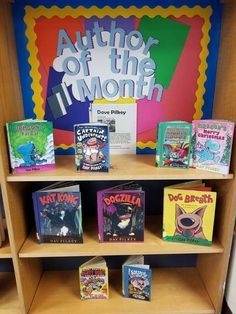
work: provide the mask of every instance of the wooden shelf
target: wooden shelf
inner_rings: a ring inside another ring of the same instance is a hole
[[[216,239],[211,247],[169,242],[162,240],[161,232],[162,218],[159,216],[151,216],[146,218],[145,239],[144,243],[99,243],[97,233],[97,223],[93,220],[88,227],[85,224],[84,233],[84,244],[39,244],[36,238],[35,232],[32,232],[26,240],[18,256],[22,258],[51,257],[61,257],[90,256],[101,255],[105,256],[114,255],[132,255],[143,254],[147,255],[156,254],[185,254],[218,253],[223,253],[223,248]]]
[[[111,157],[111,168],[109,173],[96,173],[76,172],[74,162],[74,156],[56,156],[56,165],[55,169],[48,171],[36,171],[23,174],[16,174],[7,176],[7,182],[21,182],[44,181],[68,181],[66,180],[75,181],[95,181],[126,180],[180,180],[203,179],[232,179],[234,174],[224,175],[211,172],[194,169],[164,169],[155,167],[155,155],[115,155]]]
[[[12,256],[9,242],[8,237],[6,240],[0,248],[0,258],[12,258]]]
[[[155,313],[202,314],[215,313],[214,309],[202,282],[195,268],[174,268],[170,269],[154,269],[152,277],[152,289],[151,302],[148,302],[124,298],[121,293],[121,271],[109,271],[109,288],[110,296],[109,300],[96,300],[80,301],[79,290],[78,271],[67,271],[59,272],[57,271],[45,272],[41,280],[31,308],[30,313],[48,313],[52,314],[65,313],[107,314],[117,313],[115,314],[127,313],[132,314]]]
[[[0,272],[0,314],[19,314],[20,312],[20,307],[17,293],[15,280],[14,275],[14,273],[6,272]]]

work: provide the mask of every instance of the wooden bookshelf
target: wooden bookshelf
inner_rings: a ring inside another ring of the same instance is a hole
[[[121,275],[121,271],[109,271],[109,300],[95,300],[81,301],[79,293],[78,271],[52,271],[44,273],[35,296],[34,301],[30,310],[31,314],[42,313],[46,314],[67,313],[105,314],[109,313],[126,314],[162,313],[195,314],[207,314],[214,313],[214,308],[207,293],[196,269],[194,268],[187,268],[175,269],[153,269],[152,281],[151,302],[128,299],[122,296]]]
[[[14,273],[6,272],[0,272],[0,314],[19,314],[20,312],[20,306],[17,293],[16,284],[14,276]]]
[[[7,236],[6,240],[5,240],[0,248],[0,258],[5,258],[3,259],[12,258],[11,250],[8,237]]]
[[[222,253],[223,249],[218,240],[214,240],[211,247],[187,244],[166,242],[162,240],[161,231],[162,225],[160,216],[151,216],[146,218],[145,227],[145,238],[144,242],[138,243],[98,243],[97,226],[97,222],[94,220],[88,225],[84,227],[84,244],[38,244],[35,233],[34,231],[29,235],[19,253],[20,258],[51,257],[61,257],[84,256],[90,256],[101,255],[105,256],[118,255],[137,255],[141,252],[146,255],[157,254],[181,254]]]
[[[195,169],[171,169],[155,168],[155,155],[115,155],[111,157],[111,168],[109,173],[95,173],[77,172],[75,169],[74,160],[74,156],[57,156],[55,169],[48,171],[30,172],[26,174],[12,174],[7,176],[7,182],[20,182],[43,181],[96,181],[127,180],[182,180],[205,179],[233,179],[233,174],[226,175]]]

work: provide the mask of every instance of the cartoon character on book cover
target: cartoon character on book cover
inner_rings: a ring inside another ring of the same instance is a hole
[[[230,161],[234,130],[234,123],[227,121],[216,121],[205,120],[201,121],[193,121],[193,165],[194,167],[224,174],[228,174],[229,170]]]
[[[99,268],[92,268],[88,269],[80,269],[80,291],[81,299],[108,299],[108,279],[107,269]]]
[[[144,269],[132,266],[128,266],[126,271],[124,281],[125,279],[125,286],[127,283],[128,287],[125,287],[125,292],[127,289],[127,296],[130,298],[134,298],[134,299],[150,301],[151,285],[151,270],[149,269]]]
[[[44,121],[33,121],[29,122],[25,121],[13,122],[7,124],[7,130],[11,164],[14,173],[28,171],[32,170],[49,169],[53,167],[55,163],[53,132],[52,123]]]
[[[34,195],[34,202],[37,203],[35,210],[36,212],[36,221],[38,236],[40,242],[71,243],[83,243],[82,234],[82,226],[81,209],[80,196],[76,193],[71,192],[69,193],[58,193],[60,192],[51,193],[39,192]]]
[[[109,168],[109,141],[108,126],[102,125],[104,126],[97,126],[87,124],[89,125],[75,125],[75,148],[76,164],[77,170],[95,171],[108,172]]]
[[[104,193],[102,203],[103,219],[103,241],[143,241],[144,237],[144,196],[143,192],[128,192],[120,191],[122,192]]]
[[[163,239],[168,241],[179,242],[210,246],[212,242],[214,220],[216,199],[216,192],[206,191],[170,189],[166,188],[164,194],[164,198],[163,235]]]

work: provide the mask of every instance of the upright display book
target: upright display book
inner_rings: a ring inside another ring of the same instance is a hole
[[[216,203],[216,192],[212,192],[210,187],[206,187],[205,184],[200,181],[188,182],[171,186],[164,188],[163,224],[163,239],[167,241],[186,243],[209,246],[212,244],[213,229]]]
[[[108,274],[108,270],[105,259],[102,257],[95,257],[83,264],[79,268],[80,291],[80,295],[82,300],[101,299],[108,299],[109,297]]]
[[[110,165],[109,139],[109,132],[107,124],[93,123],[89,123],[85,124],[80,124],[74,125],[75,147],[75,162],[77,170],[81,170],[95,172],[108,172]]]
[[[95,102],[91,104],[90,111],[90,118],[92,122],[108,123],[109,127],[110,137],[110,148],[111,154],[136,154],[136,148],[137,116],[137,105],[135,102],[127,103],[101,103]]]
[[[194,120],[193,123],[193,132],[192,136],[193,146],[193,152],[192,157],[193,163],[193,167],[210,171],[220,173],[227,175],[229,171],[231,155],[234,131],[234,122],[219,120]]]
[[[33,193],[33,199],[37,236],[40,243],[82,243],[83,241],[82,234],[83,236],[82,225],[81,200],[80,188],[78,184],[67,182],[63,182],[54,184]]]
[[[158,134],[156,154],[156,166],[161,167],[165,167],[184,168],[188,168],[190,163],[191,143],[192,124],[180,121],[173,121],[171,122],[160,122],[158,126]]]
[[[144,241],[144,229],[145,207],[145,193],[139,185],[131,182],[129,183],[117,186],[97,192],[98,220],[98,234],[100,242],[139,242]]]
[[[36,120],[31,119],[14,122],[10,122],[6,124],[8,140],[10,158],[11,166],[13,173],[19,173],[26,172],[34,170],[45,170],[53,168],[55,164],[54,144],[53,135],[53,129],[52,122],[47,121],[43,120]]]
[[[144,265],[144,256],[131,256],[122,266],[122,292],[125,297],[130,298],[141,300],[150,301],[151,297],[151,284],[152,272],[149,265]]]

